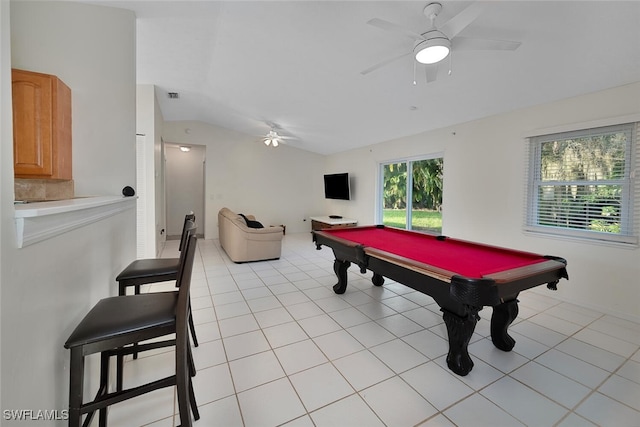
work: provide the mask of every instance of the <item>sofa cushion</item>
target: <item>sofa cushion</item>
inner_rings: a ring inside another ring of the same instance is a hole
[[[248,219],[245,215],[241,214],[239,214],[245,221],[247,226],[250,228],[258,229],[260,228],[264,228],[264,227],[260,222]]]

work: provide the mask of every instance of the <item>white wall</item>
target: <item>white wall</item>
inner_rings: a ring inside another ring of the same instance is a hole
[[[276,148],[266,146],[255,137],[199,122],[165,122],[163,138],[166,143],[206,145],[206,157],[205,210],[206,214],[205,239],[218,238],[217,213],[224,206],[238,213],[252,214],[265,225],[287,225],[287,232],[311,231],[309,216],[324,214],[322,178],[325,156],[298,149],[290,145],[282,145]]]
[[[162,148],[162,135],[163,117],[155,93],[155,86],[148,84],[138,84],[136,95],[136,133],[144,136],[145,179],[146,189],[136,188],[138,197],[145,200],[145,222],[146,226],[144,231],[138,230],[138,236],[145,239],[144,246],[146,252],[144,255],[138,254],[139,257],[154,257],[159,255],[166,237],[162,230],[166,229],[165,225]],[[136,173],[141,174],[140,169]]]
[[[73,328],[99,298],[117,293],[114,276],[135,257],[135,208],[73,231],[20,249],[16,247],[13,201],[11,102],[6,95],[10,86],[9,66],[56,74],[72,89],[73,115],[73,163],[77,195],[119,195],[123,187],[135,182],[135,18],[132,13],[119,9],[62,2],[1,1],[2,33],[0,86],[2,90],[0,190],[1,299],[2,383],[2,409],[65,409],[68,404],[68,374],[69,352],[62,347]],[[11,47],[4,42],[11,29]],[[10,26],[5,14],[10,7]]]
[[[333,155],[327,158],[327,170],[334,172],[346,171],[354,175],[356,196],[353,202],[330,203],[328,209],[333,212],[342,209],[344,215],[356,218],[363,224],[374,223],[376,181],[378,164],[383,161],[431,153],[444,153],[443,233],[455,237],[567,258],[570,281],[561,282],[556,296],[578,304],[594,307],[638,320],[640,313],[640,287],[637,282],[640,275],[640,248],[630,249],[531,236],[523,234],[525,144],[524,135],[535,130],[640,113],[640,82],[566,100],[516,111],[480,120]],[[636,212],[636,221],[640,221],[640,213]]]

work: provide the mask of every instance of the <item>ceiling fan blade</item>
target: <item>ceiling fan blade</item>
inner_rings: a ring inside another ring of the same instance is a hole
[[[410,55],[413,53],[411,52],[405,52],[400,55],[396,56],[393,57],[381,62],[366,69],[360,72],[362,73],[359,74],[366,75],[378,69],[395,61]]]
[[[457,37],[452,40],[453,49],[458,50],[499,50],[512,51],[517,49],[522,44],[520,42],[497,40],[484,39],[464,37]]]
[[[429,64],[425,66],[425,70],[426,82],[429,83],[435,82],[437,78],[438,68],[438,63],[434,63],[436,64]]]
[[[438,28],[443,32],[451,39],[453,38],[465,28],[469,25],[485,10],[486,6],[483,1],[476,1]]]
[[[423,39],[421,35],[399,25],[391,22],[376,18],[375,18],[368,21],[367,24],[368,24],[386,31],[394,32],[405,36],[411,38],[412,40]]]

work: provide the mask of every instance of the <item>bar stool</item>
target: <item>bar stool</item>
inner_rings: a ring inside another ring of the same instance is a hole
[[[181,238],[180,247],[180,258],[169,258],[147,259],[137,260],[132,263],[119,275],[125,277],[122,282],[135,286],[135,291],[134,295],[139,295],[140,287],[135,285],[137,283],[152,283],[166,280],[176,280],[176,286],[179,286],[180,272],[179,267],[183,261],[184,245],[188,241],[190,237],[196,234],[195,215],[191,214],[186,215]],[[122,352],[116,356],[117,375],[116,390],[119,391],[123,389],[123,376],[124,356],[126,355]],[[188,320],[195,346],[198,345],[191,312],[191,307],[189,304]],[[196,375],[196,370],[191,353],[190,346],[188,349],[188,359],[191,377]],[[129,354],[133,354],[133,359],[137,359],[139,351],[145,351],[136,343],[132,344],[133,349]],[[120,295],[126,295],[126,287],[120,286]]]
[[[89,425],[96,410],[100,412],[100,427],[107,427],[107,406],[165,387],[176,385],[181,427],[192,427],[191,410],[196,421],[200,418],[195,399],[189,368],[189,338],[188,325],[191,278],[197,238],[191,234],[183,251],[178,271],[178,291],[110,297],[100,300],[78,325],[65,344],[65,348],[70,349],[69,426],[80,427],[83,415],[88,414],[83,425]],[[128,345],[175,333],[175,338],[159,342],[138,344],[138,351],[175,345],[175,374],[143,385],[113,392],[109,392],[109,357],[130,354],[136,350]],[[101,360],[99,389],[93,401],[83,404],[84,367],[85,357],[100,352]]]
[[[134,287],[134,295],[140,294],[140,285],[176,280],[180,258],[152,258],[150,259],[138,259],[129,264],[116,278],[119,290],[119,295],[126,295],[128,287]],[[189,221],[195,223],[195,215],[191,212],[185,216],[179,247],[179,251],[182,252],[188,239],[188,235],[187,230]],[[189,314],[189,326],[194,346],[199,347],[192,316]],[[137,353],[134,352],[132,357],[137,358]]]

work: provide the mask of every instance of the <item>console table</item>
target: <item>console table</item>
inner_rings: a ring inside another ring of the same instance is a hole
[[[333,228],[353,227],[357,225],[357,220],[353,219],[345,218],[332,218],[328,216],[315,216],[310,218],[312,222],[312,231]]]

